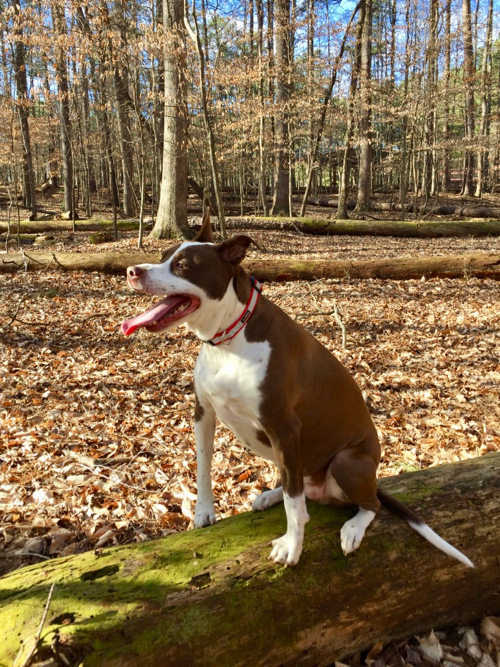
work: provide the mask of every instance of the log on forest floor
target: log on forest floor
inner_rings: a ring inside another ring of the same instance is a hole
[[[470,253],[468,254],[410,258],[389,258],[369,260],[289,260],[257,259],[247,260],[244,264],[245,268],[261,281],[313,280],[326,278],[391,279],[418,279],[423,277],[456,278],[468,278],[472,277],[500,279],[500,254],[492,253]],[[135,264],[159,261],[160,255],[137,253],[29,253],[13,253],[0,256],[0,272],[13,272],[25,269],[32,270],[94,271],[115,275],[124,274],[127,267]]]
[[[73,231],[73,224],[71,220],[51,220],[41,221],[21,221],[20,226],[20,233],[24,234],[33,233]],[[91,231],[104,231],[113,229],[113,222],[105,220],[94,220],[84,221],[76,221],[75,230],[80,232]],[[139,225],[137,220],[118,220],[117,225],[118,231],[126,231],[138,229]],[[17,222],[11,222],[10,227],[10,234],[13,239],[17,234]],[[0,220],[0,234],[6,234],[8,231],[8,224]]]
[[[304,549],[299,565],[288,569],[268,561],[269,541],[283,534],[286,520],[282,504],[262,513],[247,513],[220,522],[209,528],[173,535],[161,540],[112,548],[49,561],[16,571],[0,579],[0,664],[11,664],[23,641],[25,652],[36,635],[52,583],[54,587],[42,635],[44,650],[38,656],[49,657],[52,650],[59,651],[73,664],[115,666],[182,665],[210,667],[325,665],[373,646],[378,640],[385,643],[435,628],[474,622],[484,615],[500,614],[499,576],[500,452],[488,456],[380,480],[380,487],[414,507],[435,530],[471,558],[476,568],[471,570],[436,549],[389,512],[383,509],[369,529],[359,550],[345,558],[340,549],[339,528],[356,510],[325,507],[308,502],[311,519],[306,528]]]
[[[493,220],[463,221],[418,221],[384,220],[362,221],[352,220],[332,221],[304,218],[298,218],[293,221],[298,229],[305,233],[321,235],[348,235],[361,236],[365,235],[401,237],[408,238],[430,238],[480,236],[500,236],[500,221]]]

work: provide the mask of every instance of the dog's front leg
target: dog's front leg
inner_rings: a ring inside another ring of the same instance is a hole
[[[195,421],[195,433],[197,457],[197,497],[194,522],[194,528],[200,528],[216,523],[214,507],[214,501],[211,477],[211,468],[216,419],[214,410],[208,401],[201,404],[197,395],[196,398]]]
[[[287,531],[282,537],[272,541],[273,548],[269,557],[272,561],[288,566],[295,565],[299,560],[302,550],[305,525],[309,519],[306,506],[303,478],[303,472],[300,451],[300,427],[296,418],[282,421],[289,426],[280,433],[271,434],[271,440],[281,474],[284,504],[287,520]]]

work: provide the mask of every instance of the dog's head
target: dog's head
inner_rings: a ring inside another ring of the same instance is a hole
[[[240,235],[218,244],[213,243],[209,215],[205,215],[200,233],[191,241],[175,245],[164,252],[159,264],[144,264],[128,267],[127,272],[127,282],[132,289],[138,292],[165,296],[160,302],[145,312],[122,323],[121,330],[126,337],[139,328],[144,328],[150,332],[161,332],[183,323],[187,323],[207,303],[219,302],[224,298],[241,262],[253,241],[249,236]]]

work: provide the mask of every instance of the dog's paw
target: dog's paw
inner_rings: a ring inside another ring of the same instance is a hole
[[[366,529],[375,516],[374,512],[360,509],[357,515],[343,525],[340,535],[341,539],[341,546],[344,553],[346,555],[356,550],[360,545],[365,534]]]
[[[283,501],[283,490],[281,486],[277,488],[272,490],[265,491],[254,500],[252,506],[252,511],[263,511],[282,501]]]
[[[344,555],[351,553],[357,549],[360,545],[364,536],[364,531],[360,534],[359,527],[355,524],[354,519],[344,524],[341,530],[341,545]]]
[[[206,510],[201,509],[195,511],[194,524],[194,528],[201,528],[206,527],[212,525],[216,523],[216,519],[215,514],[213,508]]]
[[[272,543],[273,548],[268,560],[272,560],[277,563],[287,566],[294,566],[298,561],[302,551],[302,544],[287,534],[286,534],[280,538],[273,540]]]

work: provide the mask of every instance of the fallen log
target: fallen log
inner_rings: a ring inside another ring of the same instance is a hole
[[[474,622],[484,615],[500,614],[498,589],[500,541],[497,519],[500,514],[500,452],[488,456],[380,480],[380,487],[412,506],[436,531],[468,555],[476,566],[471,570],[432,547],[396,516],[383,509],[370,527],[359,550],[346,558],[340,550],[339,528],[356,510],[325,507],[308,502],[311,519],[306,528],[305,548],[298,566],[286,569],[268,561],[269,541],[284,532],[286,521],[282,505],[258,514],[247,513],[220,522],[213,527],[170,536],[158,541],[130,545],[53,560],[19,570],[0,579],[0,664],[10,664],[22,645],[26,652],[38,629],[52,583],[53,593],[42,637],[45,659],[58,650],[73,664],[125,667],[129,665],[260,666],[327,665],[381,642],[386,643],[436,628]]]
[[[431,238],[477,236],[500,236],[500,222],[491,220],[487,221],[390,221],[386,220],[376,221],[329,221],[313,219],[296,219],[295,224],[299,230],[305,233],[321,235],[346,235],[361,236],[365,235],[402,237],[409,238]]]
[[[434,206],[430,204],[423,206],[410,203],[403,205],[399,202],[381,202],[371,201],[369,204],[369,210],[380,211],[400,211],[404,209],[407,212],[414,213],[415,211],[421,215],[425,214],[444,215],[455,215],[460,217],[481,218],[489,218],[496,219],[500,218],[500,209],[492,207],[467,205],[462,204],[458,205],[450,205]],[[318,197],[316,198],[308,198],[307,202],[307,206],[314,206],[326,208],[338,208],[338,198]],[[347,204],[347,210],[353,210],[356,206],[356,201],[349,201]],[[298,197],[293,197],[293,201],[303,201]]]
[[[428,278],[466,278],[471,277],[500,279],[500,254],[492,253],[471,253],[460,255],[448,255],[432,257],[400,258],[389,258],[369,260],[289,260],[257,259],[247,260],[243,265],[261,281],[273,281],[314,280],[327,278],[390,279],[398,280]],[[159,261],[161,255],[137,253],[45,253],[32,252],[0,255],[0,272],[13,272],[25,269],[30,270],[92,271],[115,275],[124,274],[127,267],[135,264]]]
[[[73,224],[71,219],[69,220],[21,221],[20,226],[20,233],[24,234],[29,233],[37,233],[67,231],[73,231]],[[103,231],[112,229],[113,225],[112,221],[77,221],[75,227],[75,231]],[[140,228],[137,220],[117,221],[118,230],[132,230]],[[0,234],[5,234],[9,231],[7,222],[0,222]],[[17,222],[11,222],[10,229],[11,236],[17,235]]]

